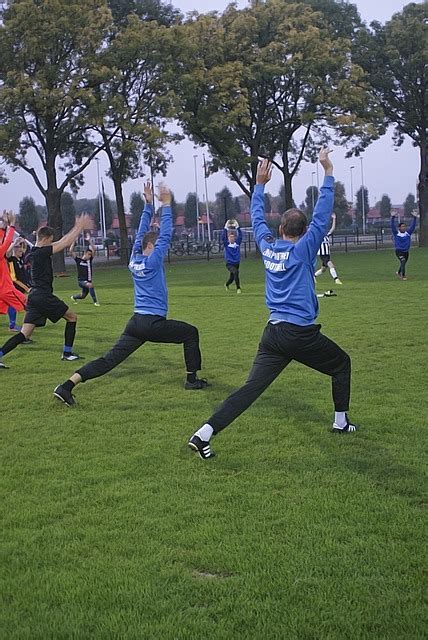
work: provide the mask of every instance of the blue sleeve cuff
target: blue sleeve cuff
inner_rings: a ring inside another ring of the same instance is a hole
[[[325,176],[324,179],[323,186],[330,187],[334,186],[334,182],[335,182],[334,176]]]
[[[264,193],[265,185],[261,184],[256,184],[254,188],[254,192],[257,193]]]

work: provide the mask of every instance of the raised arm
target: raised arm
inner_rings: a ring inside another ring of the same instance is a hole
[[[223,228],[222,232],[221,239],[223,243],[224,247],[226,247],[228,246],[228,242],[227,229],[225,228]]]
[[[162,214],[161,219],[160,232],[155,244],[153,251],[147,259],[146,264],[149,268],[155,269],[161,266],[169,248],[173,232],[171,202],[171,194],[168,188],[160,184],[158,197],[162,205]]]
[[[395,213],[392,213],[391,216],[391,230],[394,236],[397,236],[398,232],[396,224],[396,217]]]
[[[237,237],[236,241],[239,246],[241,244],[243,235],[240,227],[238,227],[237,230]]]
[[[312,263],[316,256],[324,236],[326,235],[327,227],[332,211],[334,203],[334,188],[333,165],[329,157],[330,149],[324,148],[320,151],[319,160],[325,171],[325,175],[324,182],[320,190],[320,195],[315,206],[312,220],[306,232],[295,245],[294,255],[299,259],[306,262]]]
[[[256,183],[251,201],[251,215],[253,230],[253,235],[258,246],[263,239],[263,238],[273,236],[264,218],[265,211],[264,206],[264,194],[265,184],[270,180],[272,172],[272,164],[266,159],[259,163],[256,178]]]
[[[73,241],[69,248],[70,255],[74,258],[75,258],[77,254],[76,253],[74,250],[75,245],[75,241]]]
[[[412,222],[407,230],[408,234],[410,235],[415,231],[418,215],[418,214],[413,211],[412,210],[412,215],[413,219]]]
[[[334,213],[332,213],[332,224],[329,231],[328,230],[327,236],[329,236],[334,233],[336,226],[336,214]]]
[[[144,194],[146,202],[144,209],[141,216],[139,225],[132,250],[132,254],[137,253],[142,251],[142,239],[145,234],[149,231],[151,221],[153,213],[153,195],[151,187],[150,181],[146,181],[144,185]]]
[[[52,243],[52,253],[54,254],[59,252],[65,249],[75,242],[81,232],[85,229],[91,229],[93,226],[93,221],[90,215],[86,214],[83,214],[77,217],[76,216],[75,224],[72,229],[59,240]]]

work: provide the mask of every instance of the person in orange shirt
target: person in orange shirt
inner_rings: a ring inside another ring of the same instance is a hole
[[[6,314],[10,308],[16,312],[25,311],[26,305],[26,296],[14,286],[10,273],[6,257],[7,252],[13,241],[15,236],[15,221],[16,215],[12,212],[8,212],[4,211],[0,223],[0,314]]]

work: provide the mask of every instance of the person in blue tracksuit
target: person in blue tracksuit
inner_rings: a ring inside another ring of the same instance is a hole
[[[409,251],[411,243],[411,236],[416,227],[417,216],[417,212],[412,212],[413,220],[408,230],[405,222],[399,223],[398,228],[397,227],[394,211],[391,216],[391,228],[393,236],[395,248],[395,253],[400,263],[399,270],[395,273],[401,280],[407,280],[405,272],[406,264],[409,257]]]
[[[229,396],[200,429],[195,432],[187,444],[203,458],[211,458],[214,454],[210,446],[210,438],[226,427],[251,405],[276,378],[291,361],[295,360],[331,377],[335,415],[332,430],[343,434],[356,431],[356,426],[349,421],[347,413],[349,408],[351,365],[350,357],[336,344],[320,332],[320,325],[315,323],[318,312],[318,302],[314,286],[314,264],[318,250],[328,227],[333,208],[334,190],[333,166],[327,148],[320,151],[320,161],[325,170],[325,177],[309,228],[306,217],[299,209],[290,209],[282,216],[280,228],[280,239],[274,240],[264,218],[264,187],[271,177],[272,166],[266,159],[259,164],[251,206],[253,233],[264,263],[266,304],[270,312],[269,320],[262,336],[252,369],[245,384]],[[284,403],[284,414],[288,409]]]
[[[228,291],[231,284],[235,281],[237,294],[241,294],[239,270],[240,264],[240,247],[242,240],[242,232],[236,220],[228,220],[226,223],[222,233],[222,240],[224,247],[224,258],[226,263],[226,267],[230,274],[228,281],[225,284],[225,289]]]
[[[122,362],[146,342],[183,344],[187,375],[184,387],[189,390],[198,390],[206,388],[208,384],[206,380],[198,378],[197,373],[201,368],[201,355],[199,347],[199,336],[197,328],[185,322],[166,319],[168,308],[168,294],[163,263],[168,250],[173,232],[170,191],[164,186],[160,186],[159,197],[163,207],[159,236],[154,231],[149,231],[153,210],[153,197],[149,181],[143,186],[146,203],[134,244],[129,264],[134,283],[134,314],[128,322],[123,333],[117,342],[106,355],[85,365],[77,371],[66,381],[54,389],[54,396],[69,406],[74,404],[73,390],[77,384],[104,375]]]

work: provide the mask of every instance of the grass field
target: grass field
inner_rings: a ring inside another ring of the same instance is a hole
[[[266,320],[261,262],[251,258],[241,264],[243,295],[224,292],[225,268],[219,261],[167,266],[171,317],[195,323],[200,330],[205,375],[213,385],[205,392],[184,392],[182,348],[171,345],[146,345],[116,370],[76,389],[78,405],[70,410],[53,399],[52,388],[75,370],[75,364],[60,361],[63,323],[36,331],[34,346],[21,346],[4,359],[11,368],[0,372],[1,420],[2,561],[0,637],[6,639],[177,639],[326,640],[360,639],[411,640],[426,638],[424,614],[424,447],[428,412],[427,387],[428,251],[412,249],[407,282],[395,280],[396,263],[392,251],[334,256],[344,287],[337,287],[338,298],[320,299],[322,330],[350,353],[353,365],[352,419],[361,425],[356,435],[331,435],[332,410],[329,379],[293,363],[256,403],[212,443],[218,457],[204,462],[187,448],[187,439],[225,396],[245,380]],[[133,286],[125,268],[105,268],[94,274],[101,307],[80,302],[76,350],[90,360],[108,350],[132,313]],[[76,290],[75,275],[55,282],[56,292],[66,300]],[[318,291],[332,287],[327,273],[319,280]],[[0,339],[8,338],[6,318],[1,316]]]

